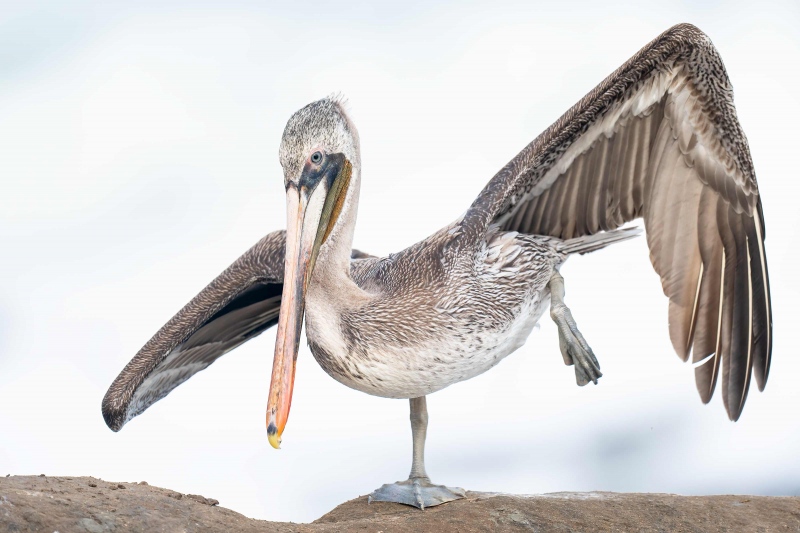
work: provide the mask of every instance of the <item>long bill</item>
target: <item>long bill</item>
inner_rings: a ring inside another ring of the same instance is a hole
[[[275,449],[280,448],[281,436],[289,416],[300,337],[304,315],[306,293],[320,246],[327,239],[341,209],[341,203],[349,181],[350,166],[346,159],[329,155],[330,162],[311,174],[317,175],[310,187],[306,185],[309,180],[300,179],[300,187],[291,181],[287,187],[287,225],[284,279],[271,382],[266,415],[268,440]]]

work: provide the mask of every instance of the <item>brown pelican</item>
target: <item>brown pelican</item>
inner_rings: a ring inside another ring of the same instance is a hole
[[[708,402],[720,380],[724,405],[731,420],[740,418],[753,373],[760,389],[765,387],[770,365],[772,325],[761,202],[746,138],[736,118],[731,85],[720,57],[707,36],[686,23],[672,28],[643,48],[528,145],[491,179],[467,211],[451,224],[399,253],[381,259],[351,250],[362,174],[358,133],[341,103],[335,98],[321,99],[297,111],[288,121],[279,147],[287,198],[287,230],[268,234],[207,286],[148,341],[113,382],[101,405],[106,423],[115,431],[223,354],[278,323],[278,330],[266,417],[268,440],[277,449],[288,418],[302,323],[314,358],[336,381],[372,395],[410,399],[413,457],[410,479],[378,488],[370,498],[427,507],[464,496],[462,489],[433,485],[425,472],[423,452],[427,425],[426,395],[484,372],[521,346],[547,307],[558,328],[563,362],[574,367],[577,384],[597,383],[601,368],[564,302],[564,281],[558,269],[570,255],[589,252],[637,234],[622,224],[643,217],[651,259],[669,302],[669,331],[674,350],[685,361],[691,353],[701,401]]]

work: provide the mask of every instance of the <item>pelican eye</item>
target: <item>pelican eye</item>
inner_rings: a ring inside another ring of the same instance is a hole
[[[323,158],[323,156],[322,152],[318,151],[316,151],[311,155],[310,159],[312,163],[317,164],[321,163]]]

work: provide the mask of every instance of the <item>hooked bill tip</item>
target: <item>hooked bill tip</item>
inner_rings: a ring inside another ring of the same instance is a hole
[[[281,438],[278,434],[277,428],[273,422],[270,422],[267,428],[268,440],[271,446],[276,449],[280,449]]]

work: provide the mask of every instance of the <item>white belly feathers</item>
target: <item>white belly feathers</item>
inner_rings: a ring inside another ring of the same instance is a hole
[[[329,375],[344,385],[371,395],[393,398],[412,398],[427,395],[453,384],[476,376],[490,369],[502,359],[523,345],[535,325],[549,304],[549,290],[533,291],[529,298],[519,307],[514,319],[497,328],[478,328],[460,331],[458,335],[448,335],[445,331],[421,344],[411,346],[373,344],[368,349],[370,358],[354,357],[346,351],[346,343],[337,324],[331,321],[332,316],[317,309],[308,309],[306,325],[309,344],[316,360]]]

